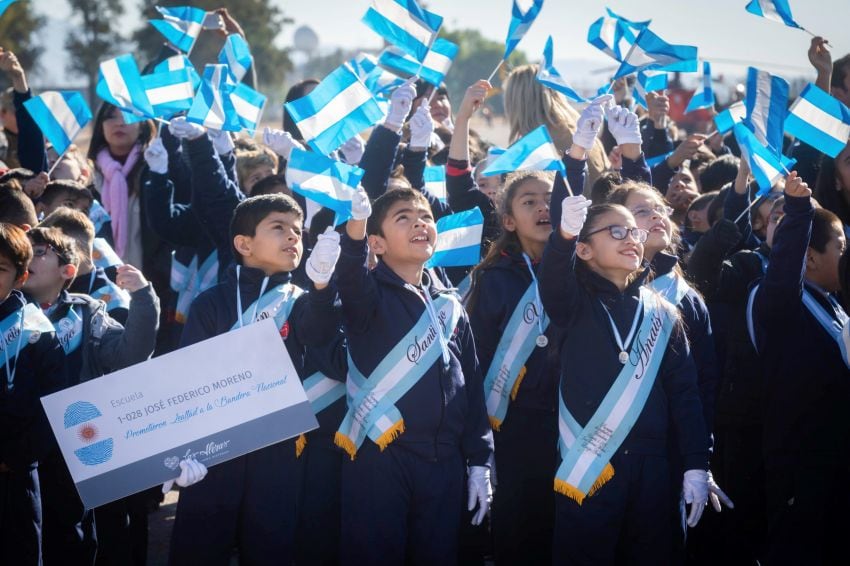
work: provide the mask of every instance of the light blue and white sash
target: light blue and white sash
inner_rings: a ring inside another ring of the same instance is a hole
[[[262,294],[260,298],[243,311],[242,316],[234,324],[231,330],[236,329],[248,324],[268,318],[273,318],[278,328],[282,328],[287,321],[296,301],[305,291],[292,284],[288,283],[275,286]],[[237,284],[237,294],[239,292]]]
[[[123,262],[114,250],[104,238],[94,238],[93,245],[92,260],[95,266],[104,269],[111,267],[123,265]]]
[[[99,300],[105,303],[107,308],[107,312],[120,308],[129,309],[130,303],[130,294],[110,280],[107,284],[97,289],[91,291],[90,296],[94,299]]]
[[[68,309],[67,315],[53,324],[57,337],[66,355],[75,351],[80,345],[82,341],[83,327],[83,318],[77,310],[75,306],[71,305]]]
[[[610,460],[630,432],[641,413],[654,384],[673,328],[675,314],[670,312],[670,306],[648,290],[641,288],[641,304],[643,320],[631,345],[627,361],[600,405],[585,426],[581,427],[568,411],[562,398],[559,404],[560,445],[562,460],[554,481],[554,490],[581,503],[587,495],[592,495],[614,475]]]
[[[195,254],[188,266],[178,261],[172,252],[171,288],[178,294],[176,308],[175,317],[178,322],[185,322],[192,303],[199,294],[217,283],[219,266],[217,252],[213,251],[207,257],[199,268],[198,263],[199,257]]]
[[[89,211],[89,218],[94,226],[95,234],[99,234],[106,222],[111,222],[111,217],[102,205],[97,200],[93,200],[92,204]]]
[[[537,341],[549,324],[549,319],[536,301],[536,284],[532,282],[517,304],[500,339],[484,382],[485,401],[490,422],[493,429],[498,431],[505,418],[510,400],[514,399],[519,386],[525,374],[525,364],[537,345]]]
[[[827,311],[815,298],[808,290],[804,289],[802,296],[803,304],[817,321],[837,344],[843,361],[850,369],[850,331],[848,331],[848,316],[838,302],[832,297],[827,294],[827,299],[832,305],[838,320],[830,315]]]
[[[656,278],[647,285],[660,294],[666,300],[674,306],[678,306],[691,289],[690,285],[686,281],[684,277],[672,271]]]
[[[308,399],[315,414],[319,413],[346,395],[346,387],[344,383],[327,377],[320,372],[317,372],[304,380],[303,385]]]
[[[426,308],[419,320],[390,351],[367,378],[358,370],[349,356],[349,375],[347,381],[348,411],[335,437],[335,443],[346,451],[353,459],[367,435],[383,450],[404,430],[403,418],[395,405],[431,368],[440,358],[446,364],[444,346],[450,339],[463,314],[463,306],[454,294],[442,294],[433,301],[434,312],[430,311],[427,298]]]
[[[0,347],[4,353],[0,360],[0,367],[5,368],[7,390],[12,390],[14,386],[14,380],[17,364],[12,369],[12,363],[27,345],[36,343],[43,333],[55,331],[53,326],[38,306],[31,304],[26,304],[23,308],[16,310],[0,322]]]

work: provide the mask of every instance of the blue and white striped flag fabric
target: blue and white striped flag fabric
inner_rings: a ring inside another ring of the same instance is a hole
[[[726,109],[715,116],[714,121],[719,133],[724,135],[733,129],[736,123],[743,121],[746,117],[746,106],[744,101],[733,103]]]
[[[160,20],[149,20],[149,23],[163,35],[169,43],[179,50],[185,53],[191,52],[193,46],[203,27],[203,23],[207,13],[201,9],[189,6],[170,7],[166,8],[157,6],[156,10],[164,17]]]
[[[787,26],[802,29],[802,27],[794,21],[788,0],[751,0],[746,7],[746,11],[758,16],[784,24]]]
[[[760,189],[756,196],[762,196],[768,192],[778,180],[785,175],[785,170],[789,170],[795,162],[781,155],[777,156],[772,149],[765,147],[743,123],[739,123],[734,126],[733,130],[741,151],[742,157],[747,160],[753,175]]]
[[[351,218],[351,201],[364,174],[364,170],[316,153],[293,148],[286,169],[286,184],[295,192],[337,213],[337,225]]]
[[[745,121],[760,142],[764,145],[772,149],[777,156],[782,153],[784,122],[787,111],[789,84],[782,78],[751,67],[748,70],[746,101],[747,114]]]
[[[617,79],[639,71],[654,70],[689,72],[694,72],[698,69],[697,48],[693,46],[669,44],[645,27],[637,37],[613,78]]]
[[[563,77],[555,67],[553,61],[553,39],[550,35],[544,49],[543,58],[540,64],[536,78],[542,84],[564,95],[571,100],[582,103],[588,101],[566,83]]]
[[[607,15],[600,18],[591,24],[588,33],[587,41],[616,60],[621,62],[639,33],[650,24],[651,20],[640,22],[634,22],[620,16],[606,7]]]
[[[347,63],[351,69],[366,86],[375,97],[388,99],[391,91],[403,84],[405,80],[395,74],[380,67],[377,58],[367,53],[360,53],[357,57],[350,59]]]
[[[92,114],[81,93],[77,92],[67,92],[47,91],[24,102],[24,106],[38,126],[44,136],[52,145],[58,155],[62,155],[72,143],[77,134],[85,127],[92,118]]]
[[[434,42],[423,61],[406,54],[398,48],[389,47],[382,52],[378,61],[380,65],[392,71],[412,76],[418,74],[422,79],[431,84],[439,87],[449,70],[458,51],[457,45],[443,38],[438,38]]]
[[[801,93],[799,97],[792,105],[785,120],[785,131],[822,152],[834,158],[844,149],[850,140],[850,109],[841,102],[810,82]]]
[[[636,103],[648,109],[646,98],[647,93],[666,89],[668,85],[668,76],[666,72],[658,71],[639,71],[633,89],[633,97]]]
[[[511,20],[506,40],[505,52],[502,59],[506,60],[517,46],[530,28],[543,6],[543,0],[532,0],[532,4],[523,12],[519,0],[514,0],[512,5]]]
[[[0,0],[0,16],[2,16],[4,12],[5,12],[7,8],[17,1],[18,0]]]
[[[230,100],[238,118],[240,124],[252,137],[260,122],[267,98],[266,96],[249,87],[242,82],[234,86],[230,85],[232,89],[229,93]]]
[[[96,89],[97,94],[105,101],[125,111],[125,120],[132,121],[139,121],[154,114],[153,108],[148,100],[142,79],[136,62],[131,54],[125,54],[118,57],[102,62],[99,67],[99,77]],[[131,120],[131,115],[136,118]]]
[[[690,100],[686,108],[685,113],[689,113],[702,108],[714,108],[715,100],[712,84],[711,69],[709,61],[703,61],[701,79],[701,90],[696,90]]]
[[[202,82],[186,117],[187,121],[200,124],[213,130],[240,131],[242,126],[229,95],[233,87],[229,82],[228,72],[225,64],[206,65]]]
[[[668,157],[675,152],[671,151],[666,153],[652,157],[646,159],[647,166],[651,169],[658,165],[668,158]]]
[[[479,264],[481,257],[481,243],[484,219],[480,209],[476,208],[445,216],[439,219],[436,224],[437,234],[437,241],[435,245],[435,253],[427,263],[425,267],[459,267]]]
[[[175,114],[189,109],[192,105],[195,94],[193,83],[188,69],[185,68],[173,71],[157,72],[142,76],[142,81],[148,99],[153,109],[153,113],[151,117],[169,119]]]
[[[482,176],[491,176],[499,174],[525,170],[548,170],[559,171],[565,175],[565,166],[545,126],[540,126],[509,147],[506,151],[494,159],[483,172]]]
[[[421,61],[426,57],[427,53],[438,33],[443,21],[442,17],[421,8],[415,0],[372,0],[371,5],[362,19],[365,24],[391,44],[396,46]]]
[[[375,124],[384,117],[378,102],[366,86],[358,78],[354,71],[344,64],[335,70],[321,81],[309,95],[284,104],[285,109],[295,122],[309,146],[322,155],[328,155],[355,135]]]
[[[424,188],[437,199],[443,203],[447,202],[446,171],[445,166],[426,166],[423,174]]]
[[[219,54],[218,59],[219,63],[228,65],[231,78],[234,82],[240,82],[250,68],[253,63],[253,58],[251,54],[249,45],[241,35],[237,34],[231,34],[227,38]]]
[[[167,58],[154,67],[153,71],[156,73],[171,71],[177,71],[182,69],[186,69],[191,79],[193,88],[197,89],[201,82],[201,78],[191,61],[185,55],[179,54]]]

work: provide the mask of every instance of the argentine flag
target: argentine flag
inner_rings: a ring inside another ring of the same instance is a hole
[[[259,124],[267,98],[266,96],[249,87],[243,83],[240,83],[235,86],[231,85],[229,95],[231,103],[237,115],[239,123],[252,137]]]
[[[251,54],[249,45],[241,35],[237,34],[231,34],[227,38],[219,54],[218,59],[219,63],[228,65],[231,79],[235,82],[240,82],[250,68],[253,63],[253,58]]]
[[[151,117],[168,119],[180,112],[187,110],[191,107],[195,94],[193,82],[188,69],[185,68],[173,71],[157,72],[142,76],[142,81],[146,95],[153,109]]]
[[[640,22],[633,22],[616,14],[606,7],[607,14],[592,23],[589,29],[587,41],[616,60],[621,62],[639,33],[650,24],[651,20]]]
[[[519,0],[513,0],[511,19],[507,36],[505,51],[502,59],[507,60],[510,55],[530,28],[532,24],[538,15],[543,5],[543,0],[532,0],[532,4],[523,12]],[[524,3],[529,4],[526,0]]]
[[[345,64],[332,71],[309,95],[284,104],[285,109],[293,119],[309,146],[321,155],[328,155],[353,136],[377,123],[384,115],[375,97],[351,69]]]
[[[715,116],[714,119],[715,124],[719,133],[724,135],[733,129],[736,123],[743,121],[746,116],[746,107],[744,102],[734,102],[726,109]]]
[[[774,184],[785,175],[785,170],[790,170],[795,161],[784,157],[775,155],[772,149],[766,148],[743,123],[738,123],[733,128],[735,136],[741,150],[742,157],[748,161],[752,173],[760,189],[756,196],[760,197],[769,192]]]
[[[535,170],[539,171],[548,170],[559,171],[565,176],[565,166],[545,126],[540,126],[516,142],[491,162],[483,172],[482,176],[490,176],[524,170]]]
[[[666,72],[648,71],[639,71],[633,89],[633,97],[636,103],[642,106],[643,108],[648,109],[646,98],[647,93],[666,89],[668,85],[668,76]],[[602,94],[608,91],[606,84],[605,90]]]
[[[746,11],[755,15],[784,24],[787,26],[802,29],[802,27],[794,21],[788,0],[752,0],[746,7]]]
[[[455,267],[476,265],[480,262],[481,246],[484,219],[481,210],[477,207],[473,209],[442,217],[436,222],[437,236],[437,241],[435,245],[435,253],[427,263],[425,267]]]
[[[748,70],[746,98],[746,105],[747,113],[745,122],[750,128],[761,143],[774,151],[777,156],[782,153],[784,122],[787,110],[789,85],[784,79],[751,67]]]
[[[784,125],[785,131],[822,152],[834,158],[843,150],[850,140],[850,109],[841,102],[810,82],[789,109]]]
[[[169,43],[179,50],[185,53],[191,52],[193,46],[203,27],[203,23],[207,13],[201,9],[189,6],[185,6],[165,8],[157,6],[156,10],[164,17],[160,20],[149,20],[149,23],[163,35]]]
[[[89,122],[92,118],[92,114],[82,95],[78,92],[68,92],[46,91],[39,95],[31,98],[23,103],[44,136],[51,144],[58,155],[64,154],[76,136]]]
[[[653,33],[648,28],[644,28],[637,37],[613,78],[617,79],[639,71],[654,70],[689,72],[694,72],[698,69],[697,48],[693,46],[669,44]]]
[[[424,187],[427,191],[441,202],[446,203],[447,201],[446,170],[445,166],[426,166],[423,175]]]
[[[544,49],[543,58],[536,77],[540,83],[564,95],[568,98],[576,102],[582,103],[587,101],[568,85],[562,76],[554,66],[553,61],[553,39],[550,35]]]
[[[180,54],[169,57],[154,67],[153,71],[155,72],[178,71],[176,70],[186,69],[189,74],[193,84],[193,88],[197,89],[201,81],[201,79],[194,66],[185,55]]]
[[[155,114],[147,97],[144,85],[137,64],[131,54],[125,54],[118,57],[102,62],[99,67],[99,76],[95,91],[103,100],[125,111],[125,119],[128,123],[140,121]]]
[[[711,70],[709,61],[703,61],[701,78],[702,80],[702,90],[695,91],[686,108],[685,113],[689,113],[702,108],[713,108],[715,101],[712,85]]]
[[[351,201],[365,172],[363,169],[311,152],[293,148],[286,169],[286,183],[293,191],[337,213],[336,224],[342,223],[351,217]]]
[[[6,10],[6,9],[14,3],[17,1],[15,0],[0,0],[0,15],[1,17]]]
[[[382,52],[378,61],[380,65],[391,71],[412,76],[418,74],[425,81],[435,86],[439,87],[449,70],[458,51],[457,45],[443,38],[438,38],[434,42],[423,61],[414,58],[397,48],[389,47]]]
[[[396,46],[420,61],[424,60],[430,47],[438,33],[443,21],[442,17],[421,8],[415,0],[372,0],[371,5],[362,19],[365,24],[391,44]]]
[[[209,129],[239,132],[242,126],[233,104],[229,95],[233,87],[229,82],[227,68],[225,64],[206,65],[202,82],[186,117],[187,121],[200,124]]]

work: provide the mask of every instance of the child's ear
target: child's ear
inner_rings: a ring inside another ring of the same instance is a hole
[[[241,235],[236,235],[233,240],[233,244],[235,249],[243,256],[251,256],[251,246],[252,240],[249,236]]]
[[[516,231],[516,221],[510,214],[506,214],[502,216],[502,222],[503,226],[506,231],[512,232]]]
[[[371,251],[373,251],[376,255],[380,256],[386,252],[386,243],[384,239],[380,236],[374,234],[368,236],[368,245]]]
[[[818,253],[809,246],[806,253],[806,273],[813,273],[817,271],[819,267],[820,263],[820,258]]]
[[[593,252],[592,247],[588,244],[584,242],[578,242],[576,245],[576,253],[579,258],[585,261],[590,261],[593,257]]]
[[[67,281],[73,280],[76,276],[78,270],[77,266],[70,264],[66,264],[60,269],[60,273],[63,279]]]

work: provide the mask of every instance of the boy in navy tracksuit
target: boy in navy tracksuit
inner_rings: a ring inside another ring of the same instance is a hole
[[[396,189],[378,199],[369,222],[369,246],[381,259],[372,272],[367,269],[366,219],[371,215],[367,195],[361,190],[352,203],[353,219],[348,221],[336,277],[343,309],[343,323],[349,349],[349,411],[337,435],[337,441],[354,459],[344,463],[342,481],[342,562],[348,564],[455,564],[462,506],[464,468],[469,465],[469,508],[479,505],[474,521],[480,523],[489,507],[490,491],[488,460],[492,453],[492,442],[483,397],[482,379],[467,317],[456,297],[427,276],[422,267],[434,251],[436,232],[432,214],[426,199],[414,189]]]
[[[36,305],[29,305],[19,289],[26,280],[33,251],[24,231],[10,224],[0,223],[0,343],[0,444],[0,564],[41,565],[41,505],[38,464],[49,448],[52,436],[40,403],[40,397],[58,391],[66,385],[66,374],[63,369],[64,354],[51,324]]]
[[[182,345],[189,345],[267,317],[274,317],[296,370],[303,374],[305,346],[321,346],[332,339],[336,330],[333,305],[333,290],[327,284],[334,266],[337,243],[333,242],[331,254],[325,253],[328,247],[321,238],[308,262],[307,273],[316,282],[314,291],[306,294],[290,283],[291,273],[299,264],[302,254],[301,228],[303,215],[296,202],[288,196],[278,194],[260,196],[246,200],[236,208],[231,225],[233,255],[238,263],[231,266],[223,282],[199,295],[193,304],[183,332]],[[232,548],[238,546],[241,561],[251,564],[290,564],[293,557],[297,466],[295,438],[259,450],[213,467],[203,482],[181,492],[171,544],[170,563],[176,565],[195,563],[228,565]],[[259,310],[259,299],[269,294],[271,303]],[[241,303],[243,312],[236,312]]]

